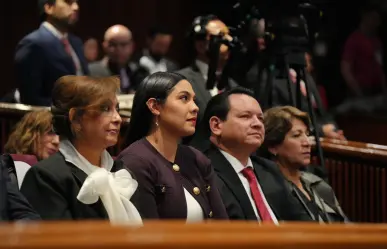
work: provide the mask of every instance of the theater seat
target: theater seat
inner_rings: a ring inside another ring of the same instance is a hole
[[[21,187],[25,175],[30,168],[30,167],[34,165],[38,162],[37,158],[33,155],[12,154],[11,154],[12,159],[13,159],[16,171],[17,180],[19,188]]]

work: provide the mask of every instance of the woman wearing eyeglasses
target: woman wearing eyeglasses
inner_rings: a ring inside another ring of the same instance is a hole
[[[117,143],[120,127],[122,121],[118,111],[118,103],[116,95],[119,88],[119,81],[116,77],[98,78],[93,78],[85,76],[64,76],[57,81],[54,87],[52,95],[53,103],[51,110],[53,114],[54,129],[61,137],[59,152],[47,159],[40,162],[29,170],[23,181],[21,191],[44,220],[59,220],[68,219],[72,220],[87,219],[108,219],[113,223],[142,224],[141,218],[137,210],[131,202],[131,197],[137,189],[137,182],[119,161],[114,161],[106,149]]]

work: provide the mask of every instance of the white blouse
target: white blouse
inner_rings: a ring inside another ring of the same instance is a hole
[[[187,218],[186,223],[191,223],[200,222],[204,220],[204,214],[202,209],[200,205],[192,195],[184,188],[184,190],[187,206]]]
[[[133,178],[127,170],[123,169],[113,173],[111,172],[114,162],[109,153],[105,150],[101,157],[101,167],[93,165],[84,157],[78,152],[69,140],[64,140],[60,142],[59,149],[66,161],[71,163],[80,169],[88,176],[84,182],[77,197],[79,201],[87,205],[96,203],[100,198],[107,212],[111,223],[115,223],[135,225],[142,225],[142,219],[137,209],[130,201],[131,198],[138,186],[138,182]]]

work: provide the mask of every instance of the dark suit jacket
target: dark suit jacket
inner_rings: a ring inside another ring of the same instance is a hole
[[[39,220],[40,218],[38,214],[33,210],[31,206],[25,198],[20,192],[18,188],[17,182],[12,182],[9,176],[8,172],[8,168],[7,161],[9,162],[8,158],[3,158],[7,155],[2,155],[0,158],[0,221],[28,220]]]
[[[187,219],[187,205],[183,187],[192,195],[201,206],[206,219],[214,218],[217,219],[227,219],[227,214],[219,193],[215,183],[215,175],[209,160],[200,152],[190,147],[179,145],[174,163],[179,166],[179,171],[174,171],[172,165],[174,164],[167,160],[144,138],[143,138],[122,151],[118,157],[123,161],[125,166],[133,173],[139,183],[137,199],[133,201],[143,219]],[[198,194],[197,187],[200,191]]]
[[[76,69],[72,59],[66,52],[63,43],[55,36],[42,24],[40,28],[29,34],[20,41],[16,47],[15,62],[15,71],[21,97],[21,102],[25,104],[43,106],[51,106],[51,94],[53,86],[56,80],[62,76],[67,75],[76,75]],[[86,60],[83,53],[83,45],[81,39],[69,33],[68,38],[71,45],[78,57],[84,74],[88,75],[89,73]]]
[[[27,173],[22,184],[21,191],[44,220],[71,220],[94,219],[108,219],[107,213],[100,199],[95,204],[88,205],[84,204],[77,200],[77,196],[87,176],[84,172],[74,165],[68,162],[66,162],[62,154],[58,152],[47,159],[40,161],[37,165],[32,167]],[[116,161],[111,171],[115,172],[123,168],[122,162]]]
[[[126,71],[130,81],[130,87],[125,89],[120,88],[122,93],[128,93],[133,90],[135,91],[140,83],[141,83],[143,79],[149,75],[148,71],[137,63],[131,61],[126,68]],[[106,77],[114,75],[120,75],[119,69],[111,63],[109,63],[107,59],[102,59],[102,60],[89,64],[90,75],[96,77]]]
[[[262,158],[252,156],[254,171],[267,201],[273,212],[279,221],[311,221],[311,219],[303,209],[299,209],[285,184],[284,179],[275,164]],[[222,198],[227,210],[230,219],[247,220],[257,220],[256,216],[248,196],[237,174],[232,166],[219,150],[213,146],[212,146],[204,153],[209,157],[218,177],[218,187],[220,190]]]

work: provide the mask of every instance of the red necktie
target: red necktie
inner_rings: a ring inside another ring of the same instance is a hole
[[[259,189],[257,180],[253,170],[251,167],[246,167],[242,172],[242,173],[249,183],[251,192],[253,198],[260,217],[262,221],[264,221],[273,222],[273,221],[267,206],[265,204],[263,196]]]
[[[61,40],[64,46],[64,48],[66,52],[71,58],[75,67],[76,71],[78,71],[79,67],[79,66],[76,62],[73,57],[72,52],[71,46],[69,40],[66,38],[62,38]]]
[[[72,57],[71,47],[69,46],[71,46],[68,39],[66,38],[62,38],[62,42],[64,46],[64,48],[67,54]]]

